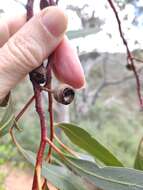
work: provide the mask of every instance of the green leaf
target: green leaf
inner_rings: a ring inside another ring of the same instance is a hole
[[[134,168],[139,170],[143,170],[143,138],[142,138],[139,144],[136,157],[134,165]]]
[[[88,133],[83,129],[75,125],[67,123],[60,123],[56,125],[56,126],[61,128],[70,140],[75,144],[87,152],[91,155],[96,159],[100,160],[102,162],[106,165],[111,166],[118,166],[122,167],[123,165],[112,153],[94,138]]]
[[[42,175],[51,183],[56,187],[61,190],[85,190],[85,189],[82,184],[84,184],[83,183],[80,177],[74,174],[69,170],[65,167],[58,166],[45,163],[44,163],[42,167]],[[30,151],[26,150],[25,150],[19,145],[20,150],[25,158],[34,166],[36,161],[36,154]]]
[[[9,129],[15,122],[14,112],[11,99],[10,99],[6,108],[3,116],[0,122],[0,137],[4,136],[5,135],[9,132]],[[1,109],[3,109],[2,107]]]
[[[68,156],[66,160],[64,160],[65,164],[74,172],[80,176],[85,177],[98,187],[99,187],[105,190],[143,190],[143,172],[133,169],[126,168],[120,167],[105,167],[101,168],[97,166],[95,162],[91,162],[89,161],[72,158]]]
[[[73,174],[71,171],[64,167],[58,166],[48,164],[46,165],[42,168],[42,174],[44,177],[58,188],[62,190],[85,190],[84,185],[83,187],[83,183],[79,176]]]

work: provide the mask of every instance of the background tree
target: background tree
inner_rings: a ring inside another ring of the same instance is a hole
[[[67,6],[67,11],[69,10],[75,12],[77,16],[81,21],[81,28],[76,31],[68,31],[67,34],[72,41],[76,44],[79,55],[79,57],[84,68],[87,82],[87,87],[80,92],[78,92],[75,100],[72,106],[70,106],[70,110],[62,106],[55,106],[56,117],[56,121],[65,121],[70,120],[76,122],[92,135],[105,144],[119,157],[126,166],[132,166],[134,161],[134,156],[137,151],[137,147],[143,131],[142,126],[142,113],[139,108],[136,93],[136,86],[133,74],[126,69],[126,56],[125,52],[120,52],[110,48],[101,52],[95,42],[95,49],[86,52],[82,49],[80,44],[75,43],[76,40],[86,40],[90,36],[92,36],[94,40],[93,33],[96,36],[100,35],[104,33],[112,44],[112,39],[117,46],[122,43],[117,29],[116,35],[113,25],[110,31],[105,31],[106,21],[97,15],[96,9],[86,12],[91,7],[87,4],[83,4],[80,8],[71,3]],[[143,6],[137,1],[131,0],[133,1],[116,1],[116,7],[121,16],[121,19],[125,33],[125,37],[129,38],[128,41],[135,56],[141,59],[142,54],[141,43],[139,36],[135,35],[130,39],[132,29],[134,31],[142,27],[142,10]],[[23,118],[20,123],[24,130],[19,136],[18,138],[23,145],[29,149],[34,150],[36,149],[39,143],[37,139],[39,139],[39,135],[38,122],[33,111],[34,107],[32,107],[32,111],[28,110],[28,112]],[[14,92],[14,101],[19,103],[17,104],[16,111],[20,109],[31,93],[31,84],[26,80],[24,80],[23,84],[18,86],[17,87]],[[142,81],[142,63],[136,62],[137,69]],[[62,139],[66,144],[71,145],[71,143],[64,135],[60,135]],[[129,7],[133,8],[133,17],[131,18],[127,11]],[[107,11],[111,11],[107,1],[103,5]],[[75,145],[76,150],[84,154],[85,152]],[[114,41],[114,35],[119,36],[120,41]],[[21,95],[22,90],[30,92],[24,96]],[[31,138],[27,140],[27,128],[30,135],[31,133]],[[7,136],[3,141],[3,142],[7,141]],[[102,46],[106,45],[106,41]],[[27,118],[28,113],[29,117]]]

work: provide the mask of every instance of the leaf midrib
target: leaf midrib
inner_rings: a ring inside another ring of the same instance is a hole
[[[110,182],[117,184],[129,186],[143,188],[143,186],[135,184],[133,184],[126,182],[122,181],[118,181],[114,179],[109,179],[109,178],[97,175],[95,173],[88,171],[83,168],[82,168],[74,163],[68,159],[68,162],[72,165],[80,170],[85,173],[92,176],[105,181]]]

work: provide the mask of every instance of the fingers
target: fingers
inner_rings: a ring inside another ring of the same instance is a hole
[[[23,26],[26,21],[26,15],[21,15],[19,16],[7,19],[1,19],[0,22],[0,47],[2,47],[8,40],[10,36],[11,36]]]
[[[67,38],[64,38],[60,45],[58,46],[56,50],[53,54],[52,59],[51,58],[53,70],[57,78],[61,81],[70,85],[75,88],[80,88],[84,86],[85,84],[85,80],[84,73],[82,68],[78,57],[75,51],[71,46]]]
[[[41,64],[43,60],[49,56],[54,49],[58,46],[62,39],[67,26],[67,19],[63,12],[56,7],[49,7],[41,12],[35,16],[28,22],[15,34],[11,37],[8,41],[0,50],[0,98],[4,97],[9,91],[12,88],[28,73]]]

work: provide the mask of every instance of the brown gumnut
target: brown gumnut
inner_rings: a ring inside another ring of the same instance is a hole
[[[61,86],[54,90],[53,94],[56,101],[62,104],[66,105],[70,104],[73,100],[75,95],[75,91],[74,90],[71,86],[65,85],[61,85]]]
[[[31,81],[33,81],[39,84],[42,84],[46,82],[47,76],[46,77],[47,73],[46,69],[42,64],[41,66],[35,69],[30,73],[30,77]]]
[[[127,70],[132,71],[133,71],[133,66],[132,65],[128,63],[126,66]]]

